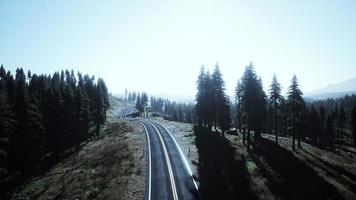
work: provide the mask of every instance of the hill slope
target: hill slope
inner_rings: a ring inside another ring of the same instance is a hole
[[[13,193],[11,199],[15,200],[26,199],[127,199],[143,199],[145,194],[146,172],[146,163],[143,149],[145,149],[146,143],[145,136],[143,130],[134,122],[124,119],[117,120],[113,112],[121,109],[123,102],[117,101],[111,101],[112,109],[107,113],[108,117],[105,126],[99,139],[93,140],[83,145],[79,151],[74,153],[69,157],[56,165],[47,172],[30,180],[25,184],[17,188]]]

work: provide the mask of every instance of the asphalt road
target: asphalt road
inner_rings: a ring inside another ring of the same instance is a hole
[[[193,179],[191,171],[188,164],[173,137],[163,125],[152,121],[144,120],[139,123],[145,128],[148,144],[148,175],[146,199],[149,200],[167,200],[171,199],[175,200],[180,199],[186,200],[195,199],[199,199],[198,189]]]

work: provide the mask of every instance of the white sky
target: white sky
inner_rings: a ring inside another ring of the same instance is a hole
[[[49,73],[64,68],[71,68],[104,78],[111,92],[116,93],[123,93],[124,89],[171,95],[195,95],[197,76],[202,65],[212,70],[215,64],[219,63],[226,82],[228,94],[232,95],[237,81],[242,75],[245,65],[252,61],[258,74],[263,80],[265,87],[269,85],[274,72],[286,90],[292,75],[296,73],[302,86],[302,90],[306,92],[356,76],[356,1],[350,0],[335,1],[331,0],[297,1],[270,0],[234,1],[183,0],[177,1],[63,1],[54,1],[0,1],[0,62],[8,69],[13,71],[19,66],[37,73]]]

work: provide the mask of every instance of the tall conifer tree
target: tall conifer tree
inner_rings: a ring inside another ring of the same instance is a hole
[[[281,93],[281,88],[280,84],[277,80],[276,74],[275,76],[274,74],[270,88],[270,90],[269,103],[272,104],[273,108],[273,120],[275,139],[276,144],[278,144],[278,122],[277,124],[278,116],[278,109],[281,98],[282,98]]]
[[[288,95],[287,104],[289,112],[288,118],[288,122],[289,126],[288,129],[291,131],[292,135],[292,145],[293,151],[295,148],[295,140],[297,136],[298,142],[298,146],[301,147],[300,140],[301,129],[300,129],[303,118],[303,114],[305,107],[305,103],[302,97],[303,93],[301,91],[299,87],[299,84],[296,75],[294,75],[291,81],[291,84],[288,90]]]

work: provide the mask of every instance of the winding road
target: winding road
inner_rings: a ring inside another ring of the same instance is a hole
[[[193,178],[193,176],[188,163],[174,138],[165,126],[156,122],[147,120],[143,120],[139,122],[144,128],[147,136],[148,154],[148,172],[147,187],[146,200],[167,200],[171,199],[175,200],[182,199],[184,200],[199,199],[198,187]]]

